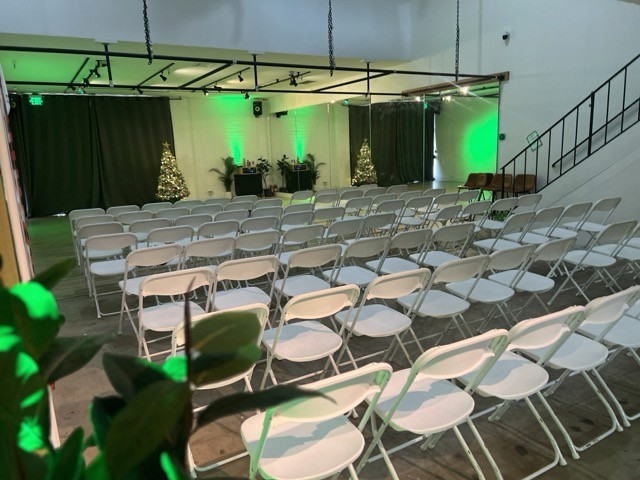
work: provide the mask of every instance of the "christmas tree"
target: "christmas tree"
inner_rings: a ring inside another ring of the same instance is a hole
[[[377,174],[374,166],[371,161],[371,154],[367,139],[365,138],[360,150],[357,160],[356,168],[352,180],[352,185],[357,185],[377,183]]]
[[[158,189],[156,195],[157,199],[164,201],[175,201],[187,197],[190,193],[185,181],[184,177],[180,171],[175,157],[172,153],[168,142],[163,142],[164,149],[162,154],[160,170],[160,174],[158,178]]]

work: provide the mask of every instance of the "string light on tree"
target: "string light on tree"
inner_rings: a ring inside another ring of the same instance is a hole
[[[160,170],[160,174],[158,178],[158,189],[156,195],[157,199],[163,201],[175,201],[187,197],[190,193],[185,181],[184,177],[179,168],[175,157],[172,153],[168,142],[164,142]]]
[[[357,185],[377,183],[377,174],[374,166],[371,161],[371,153],[367,138],[365,138],[360,150],[357,160],[356,168],[352,180],[352,185]]]

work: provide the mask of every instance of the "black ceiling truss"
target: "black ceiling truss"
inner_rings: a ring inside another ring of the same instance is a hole
[[[160,75],[171,67],[176,63],[172,62],[153,74],[141,81],[136,87],[142,87],[148,81],[159,75]]]
[[[390,75],[402,75],[428,77],[434,76],[454,79],[458,77],[472,77],[476,79],[501,80],[494,75],[482,75],[466,73],[436,72],[374,68],[367,62],[366,67],[346,67],[334,66],[332,70],[353,73],[365,73],[365,77],[338,83],[315,89],[281,89],[268,87],[291,79],[291,75],[260,86],[258,79],[258,67],[284,68],[291,72],[298,71],[297,77],[307,73],[299,73],[308,70],[331,70],[332,67],[324,65],[298,64],[258,61],[256,54],[252,54],[252,60],[236,60],[154,54],[154,59],[173,62],[136,85],[112,83],[110,58],[148,59],[145,54],[109,51],[108,44],[104,44],[104,52],[99,51],[56,48],[44,48],[9,46],[0,46],[0,51],[10,51],[32,53],[83,55],[90,57],[104,57],[105,61],[98,65],[107,66],[110,80],[109,84],[90,84],[91,88],[108,88],[129,89],[139,91],[142,86],[149,91],[186,91],[190,92],[201,91],[207,92],[209,86],[214,85],[213,91],[222,92],[246,92],[247,88],[218,87],[217,83],[253,68],[255,91],[267,93],[291,93],[355,95],[403,96],[402,92],[370,91],[370,80]],[[185,62],[219,64],[222,65],[179,86],[143,86],[145,82],[162,73],[176,62]],[[79,73],[86,64],[87,59],[71,82],[23,81],[7,81],[7,85],[22,86],[56,86],[69,88],[84,86],[76,81]],[[245,67],[239,71],[196,88],[190,86],[233,65]],[[366,81],[366,91],[329,91],[336,88],[361,82]]]
[[[68,86],[65,90],[65,92],[70,89],[73,91],[77,90],[76,89],[75,82],[78,77],[90,59],[89,57],[85,57],[84,61],[76,72],[73,77],[68,84]]]

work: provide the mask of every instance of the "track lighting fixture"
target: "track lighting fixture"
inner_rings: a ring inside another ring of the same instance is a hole
[[[136,88],[137,93],[141,95],[143,95],[143,90],[140,88]]]
[[[208,96],[209,94],[209,92],[205,89],[207,88],[202,88],[202,91],[205,96]]]
[[[290,72],[290,80],[289,82],[290,86],[297,87],[298,85],[296,78],[296,74],[295,76],[294,72]]]
[[[96,78],[100,78],[101,75],[100,74],[98,70],[98,67],[94,68],[96,69],[92,69],[90,70],[90,74],[94,76]]]
[[[238,73],[238,76],[237,74],[239,82],[243,82],[244,80],[244,79],[241,74],[242,73]]]
[[[89,81],[88,77],[86,78],[84,78],[82,82],[85,87],[89,86]]]
[[[76,87],[74,86],[70,86],[68,87],[72,90],[71,91],[75,92],[76,91]]]
[[[159,75],[162,81],[165,82],[167,81],[167,77],[165,76],[163,72],[161,72],[160,75]]]
[[[244,99],[247,100],[251,97],[250,96],[248,92],[244,92]]]
[[[216,85],[213,86],[213,89],[218,92],[221,92],[222,90],[222,88],[216,84]]]
[[[85,90],[81,87],[79,88],[78,89],[78,93],[80,94],[84,94],[85,92]]]

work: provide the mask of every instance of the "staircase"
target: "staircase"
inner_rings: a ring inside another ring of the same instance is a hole
[[[583,100],[544,132],[538,135],[537,139],[532,138],[526,147],[497,171],[505,176],[510,174],[514,178],[518,175],[526,174],[535,176],[535,191],[539,192],[555,182],[636,124],[640,122],[640,53],[593,91]],[[515,181],[512,188],[505,187],[503,179],[502,194],[517,193]]]

